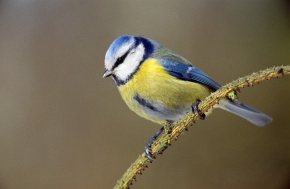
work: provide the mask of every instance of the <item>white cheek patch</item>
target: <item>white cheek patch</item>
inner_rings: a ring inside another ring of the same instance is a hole
[[[122,64],[121,64],[116,68],[115,69],[114,73],[117,77],[123,81],[127,80],[130,75],[135,72],[138,68],[140,63],[142,60],[145,53],[145,50],[143,44],[139,44],[136,48],[131,50],[127,56]]]
[[[117,59],[118,58],[124,55],[128,50],[129,49],[133,46],[135,41],[134,38],[131,38],[130,40],[123,44],[122,45],[121,47],[114,52],[115,49],[114,49],[111,51],[107,51],[106,55],[105,56],[105,68],[109,70],[111,70]]]

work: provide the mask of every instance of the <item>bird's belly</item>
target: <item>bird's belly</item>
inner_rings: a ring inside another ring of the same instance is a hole
[[[197,100],[201,100],[210,94],[209,88],[204,85],[197,83],[175,79],[170,79],[164,80],[160,80],[155,79],[150,81],[144,82],[140,82],[136,83],[130,81],[125,85],[118,88],[120,92],[122,97],[131,110],[132,110],[140,116],[160,124],[164,124],[164,121],[174,121],[184,117],[185,114],[191,110],[191,105]]]

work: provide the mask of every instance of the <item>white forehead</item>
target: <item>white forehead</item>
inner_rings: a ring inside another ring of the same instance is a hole
[[[130,37],[126,36],[126,38],[119,38],[114,41],[109,48],[106,53],[105,58],[105,65],[106,69],[111,69],[118,58],[122,56],[134,45],[135,41],[134,37]]]

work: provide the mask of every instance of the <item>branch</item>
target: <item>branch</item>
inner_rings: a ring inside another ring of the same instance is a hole
[[[216,104],[218,103],[220,99],[230,95],[230,93],[237,91],[247,86],[253,86],[254,83],[258,83],[262,81],[269,80],[290,74],[290,65],[286,66],[275,66],[271,68],[266,69],[238,79],[233,81],[229,84],[225,85],[218,90],[213,93],[201,102],[199,106],[200,113],[205,113]],[[172,141],[177,140],[183,132],[188,130],[189,126],[192,126],[198,118],[197,114],[190,112],[189,111],[184,118],[172,124],[170,131],[170,134],[165,127],[165,131],[152,145],[152,155],[156,158],[158,154],[162,154],[165,149],[170,145]],[[144,152],[131,165],[117,183],[113,189],[129,189],[129,186],[132,185],[133,181],[136,181],[136,176],[141,175],[143,170],[148,167],[149,163],[153,162],[146,158]]]

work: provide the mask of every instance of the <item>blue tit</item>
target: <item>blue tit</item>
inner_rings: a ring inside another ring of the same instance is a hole
[[[117,38],[110,46],[105,55],[105,72],[103,77],[111,77],[117,86],[123,99],[130,109],[140,116],[159,124],[163,124],[167,122],[171,123],[185,116],[186,112],[191,111],[191,106],[194,102],[202,100],[222,86],[211,78],[184,58],[154,41],[150,39],[139,36],[124,35]],[[258,126],[263,126],[268,123],[271,122],[272,118],[250,107],[235,100],[224,98],[213,108],[219,108],[235,114],[245,119]],[[151,143],[155,140],[162,131],[162,129],[151,137],[145,147],[145,155],[152,160],[150,148]]]

